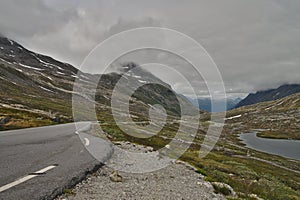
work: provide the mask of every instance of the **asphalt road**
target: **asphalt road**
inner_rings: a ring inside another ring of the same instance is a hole
[[[53,199],[57,195],[61,193],[64,189],[72,186],[83,178],[87,172],[95,170],[101,166],[100,160],[105,161],[112,154],[112,148],[110,144],[98,138],[93,140],[92,136],[82,133],[75,132],[75,124],[68,124],[35,128],[25,129],[10,131],[0,132],[0,199],[11,200],[9,199],[18,200]],[[85,147],[97,151],[98,160],[93,157]],[[89,127],[88,122],[83,122],[81,127]]]

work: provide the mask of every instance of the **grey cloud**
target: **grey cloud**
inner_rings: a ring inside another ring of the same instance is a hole
[[[132,28],[147,26],[158,26],[170,28],[180,31],[192,37],[202,44],[214,59],[222,74],[229,95],[240,94],[275,87],[285,83],[300,83],[300,60],[299,56],[300,48],[300,2],[296,0],[283,1],[279,0],[228,0],[224,1],[214,0],[208,1],[204,0],[176,1],[172,0],[158,1],[133,0],[129,1],[124,0],[98,1],[68,0],[64,1],[54,0],[30,0],[26,1],[6,0],[0,2],[0,32],[18,41],[31,49],[42,53],[49,54],[59,59],[79,66],[83,59],[93,47],[113,34]],[[180,92],[188,93],[186,87],[180,83],[175,84],[177,79],[164,75],[165,79],[177,87]],[[177,61],[173,60],[168,63],[175,65]]]
[[[13,0],[5,1],[1,1],[0,11],[1,15],[0,21],[1,27],[1,33],[11,35],[15,37],[30,37],[36,34],[45,34],[48,32],[54,32],[67,23],[75,17],[76,17],[76,12],[69,10],[62,12],[63,11],[58,11],[46,6],[42,1],[34,0],[23,1]]]

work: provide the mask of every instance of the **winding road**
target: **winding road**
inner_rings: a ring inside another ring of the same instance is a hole
[[[59,194],[65,189],[72,186],[83,178],[87,172],[95,170],[103,164],[99,160],[105,161],[112,153],[112,146],[105,141],[97,138],[94,143],[93,137],[85,133],[81,133],[77,132],[74,123],[42,127],[0,132],[0,200],[18,200],[52,199]],[[90,148],[97,149],[98,155],[97,159],[90,155],[89,148]],[[85,127],[82,131],[91,126],[89,122],[82,122],[75,124],[78,126]]]

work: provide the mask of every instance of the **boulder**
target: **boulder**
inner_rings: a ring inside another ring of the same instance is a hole
[[[220,193],[226,196],[236,196],[236,194],[231,186],[227,184],[220,182],[213,182],[211,183],[216,193]]]
[[[0,124],[2,125],[7,124],[10,120],[10,118],[0,118]]]
[[[52,118],[52,121],[56,123],[60,123],[61,122],[61,118],[58,116],[56,116]]]
[[[123,181],[123,177],[120,175],[119,175],[117,171],[114,171],[110,176],[110,180],[114,182],[122,182]]]

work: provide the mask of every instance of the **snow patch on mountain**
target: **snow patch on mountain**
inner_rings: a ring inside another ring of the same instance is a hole
[[[10,40],[9,38],[8,40],[12,46],[14,45],[14,41]]]
[[[235,118],[239,118],[243,115],[240,115],[242,114],[234,116],[227,118],[226,119],[226,120],[237,119]]]
[[[147,81],[141,80],[137,80],[141,83],[147,83]]]
[[[43,71],[44,69],[37,68],[26,65],[25,65],[21,63],[17,63],[21,66],[29,69],[39,70],[37,71]]]
[[[45,66],[52,68],[54,67],[62,71],[64,71],[64,69],[56,65],[46,62],[41,59],[36,55],[34,54],[30,54],[32,55],[41,63]]]
[[[65,75],[65,74],[59,71],[56,72],[56,73],[61,75]]]
[[[53,91],[41,86],[39,86],[40,88],[46,91],[54,93],[54,91]]]
[[[10,64],[14,64],[12,63],[7,61],[1,58],[0,59],[0,60],[4,62]]]

